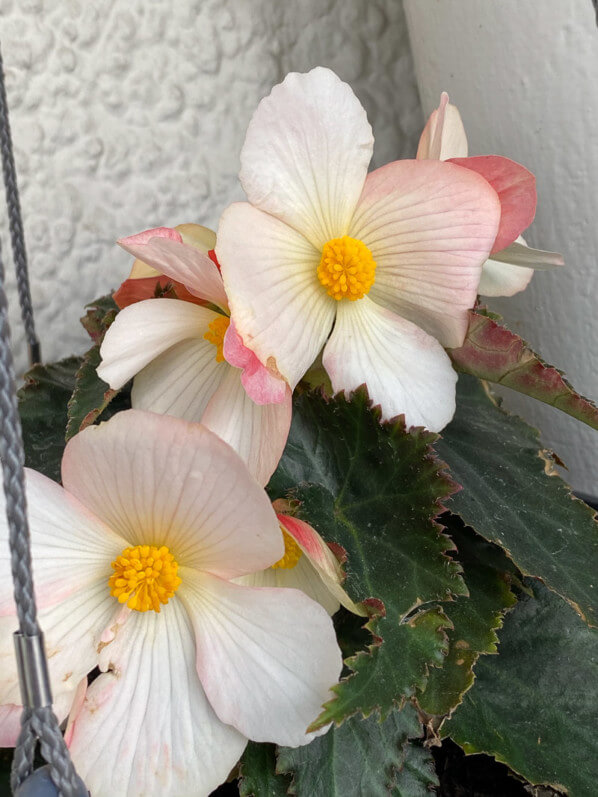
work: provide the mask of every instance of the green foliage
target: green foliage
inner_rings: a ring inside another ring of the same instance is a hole
[[[38,364],[25,374],[25,383],[18,393],[20,413],[27,466],[37,470],[55,481],[60,482],[60,466],[65,443],[65,434],[67,422],[67,404],[75,386],[76,374],[81,364],[81,358],[69,357],[59,362],[45,366]]]
[[[442,518],[457,547],[456,557],[464,569],[464,575],[469,591],[469,597],[457,597],[454,602],[445,604],[444,608],[454,627],[447,631],[449,650],[441,668],[432,668],[424,692],[419,699],[420,706],[429,714],[439,716],[447,715],[461,702],[463,694],[470,688],[474,680],[474,667],[481,654],[496,654],[498,638],[495,630],[501,627],[505,611],[516,603],[516,597],[511,588],[511,582],[516,579],[513,566],[501,550],[488,543],[466,527],[454,515]]]
[[[339,727],[333,727],[325,734],[304,747],[280,749],[278,755],[278,770],[293,775],[292,792],[300,797],[358,797],[366,794],[372,797],[385,797],[389,794],[409,795],[427,794],[427,786],[437,783],[434,774],[426,764],[432,758],[427,752],[408,740],[421,737],[422,729],[415,710],[408,702],[401,711],[392,710],[383,721],[377,713],[365,719],[357,715],[347,720]],[[408,782],[412,791],[403,790]]]
[[[275,746],[271,744],[261,744],[250,741],[241,760],[240,767],[239,792],[242,797],[286,797],[291,781],[290,777],[284,774],[276,774],[276,761]]]
[[[588,627],[565,601],[538,582],[530,579],[526,582],[532,595],[523,595],[517,606],[506,616],[503,629],[499,633],[499,655],[481,657],[476,668],[476,681],[459,708],[443,727],[442,735],[449,735],[469,753],[486,752],[504,762],[533,783],[544,784],[567,790],[572,797],[584,797],[595,793],[598,780],[598,737],[595,732],[598,719],[598,630]]]
[[[450,508],[486,539],[501,546],[524,574],[540,577],[546,585],[567,599],[590,624],[598,625],[598,528],[593,511],[584,503],[574,498],[565,483],[555,473],[550,456],[542,447],[536,431],[518,418],[507,414],[488,395],[478,380],[462,375],[459,379],[456,416],[436,445],[437,452],[449,465],[453,476],[464,488],[451,499]]]
[[[366,715],[377,709],[384,715],[425,684],[429,666],[441,664],[446,650],[446,615],[438,608],[416,611],[421,604],[467,593],[456,563],[445,555],[452,546],[433,519],[454,487],[429,447],[435,436],[418,429],[407,433],[401,424],[380,425],[378,413],[371,411],[365,391],[358,391],[349,402],[342,396],[329,400],[313,392],[295,398],[293,420],[287,448],[269,487],[272,497],[290,496],[300,501],[299,515],[314,526],[326,540],[341,546],[347,555],[345,588],[354,602],[364,602],[371,618],[368,627],[374,635],[373,645],[346,661],[355,674],[342,681],[315,727],[343,719],[358,711]]]
[[[559,370],[547,364],[516,334],[495,322],[501,317],[480,309],[478,313],[471,311],[468,333],[463,346],[448,351],[456,370],[508,387],[555,407],[598,430],[598,407],[575,391]]]

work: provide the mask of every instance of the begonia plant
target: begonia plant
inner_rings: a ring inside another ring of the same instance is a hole
[[[495,757],[521,782],[580,797],[593,793],[598,774],[595,726],[598,697],[598,526],[593,509],[573,494],[556,470],[562,463],[526,422],[504,410],[492,384],[523,392],[598,430],[598,410],[481,302],[480,296],[511,296],[528,285],[534,271],[563,267],[560,254],[529,248],[521,236],[533,221],[537,197],[532,172],[501,154],[469,157],[463,122],[445,93],[424,128],[416,157],[368,171],[374,140],[365,111],[349,86],[326,68],[291,74],[258,104],[241,151],[241,182],[248,199],[221,209],[217,232],[196,224],[123,231],[119,244],[129,254],[120,288],[91,303],[82,321],[93,341],[86,355],[31,369],[19,396],[27,460],[33,563],[55,702],[75,764],[94,797],[209,795],[219,784],[246,797],[388,795],[408,797],[447,792],[444,759],[448,745]],[[20,711],[16,672],[8,639],[14,626],[6,544],[0,550],[0,744],[14,745]]]

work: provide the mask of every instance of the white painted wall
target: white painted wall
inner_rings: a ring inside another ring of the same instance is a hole
[[[598,400],[598,31],[591,1],[585,0],[404,0],[421,99],[426,114],[436,106],[441,90],[448,90],[452,101],[460,108],[469,138],[470,154],[496,153],[509,156],[530,168],[538,178],[539,205],[536,219],[526,236],[531,245],[563,252],[568,268],[556,274],[536,273],[528,290],[511,299],[492,300],[489,305],[504,315],[510,327],[527,339],[549,362],[564,370],[575,386],[587,396]],[[508,404],[541,429],[545,442],[556,450],[569,466],[568,480],[578,489],[598,496],[598,434],[555,410],[506,391]]]
[[[88,343],[78,320],[83,313],[83,304],[117,286],[129,271],[129,257],[113,244],[116,238],[154,226],[193,221],[213,226],[227,203],[242,196],[237,183],[240,150],[247,124],[259,100],[290,70],[305,71],[319,64],[331,67],[353,86],[368,111],[376,136],[376,164],[414,153],[422,121],[402,6],[394,0],[173,0],[0,0],[0,29],[32,279],[32,293],[44,358],[50,360],[84,349]],[[16,292],[10,294],[13,336],[19,369],[27,363],[18,312]],[[12,269],[2,209],[0,221],[7,271]]]

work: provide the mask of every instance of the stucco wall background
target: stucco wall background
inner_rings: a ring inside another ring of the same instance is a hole
[[[248,121],[259,100],[290,70],[305,71],[319,64],[329,66],[350,83],[367,109],[376,135],[375,162],[380,163],[414,154],[422,120],[401,2],[385,0],[177,0],[0,0],[0,30],[30,267],[35,317],[46,361],[84,350],[88,341],[78,321],[85,303],[119,285],[129,271],[130,258],[113,243],[117,238],[156,226],[192,221],[213,226],[228,203],[243,196],[237,182],[240,150]],[[13,287],[10,294],[13,338],[18,368],[26,367],[26,350]],[[5,256],[10,269],[6,228],[2,228]]]

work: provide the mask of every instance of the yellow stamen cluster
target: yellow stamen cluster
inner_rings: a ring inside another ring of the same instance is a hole
[[[295,567],[302,555],[302,550],[291,535],[290,535],[281,527],[285,549],[283,557],[271,566],[274,569],[291,569]]]
[[[121,603],[126,603],[129,608],[142,612],[152,610],[160,613],[160,604],[166,604],[175,593],[182,580],[177,576],[178,564],[166,546],[159,547],[146,545],[140,545],[127,548],[111,563],[115,573],[108,579],[112,594]]]
[[[226,316],[223,315],[219,316],[209,324],[208,330],[203,336],[206,340],[215,345],[217,350],[215,358],[217,362],[223,362],[224,360],[223,349],[224,337],[230,323],[230,318]]]
[[[338,301],[344,298],[354,301],[363,297],[368,293],[375,280],[376,263],[369,248],[361,241],[347,236],[332,239],[324,245],[321,260],[317,270],[317,275],[321,284],[325,287],[329,295]]]

